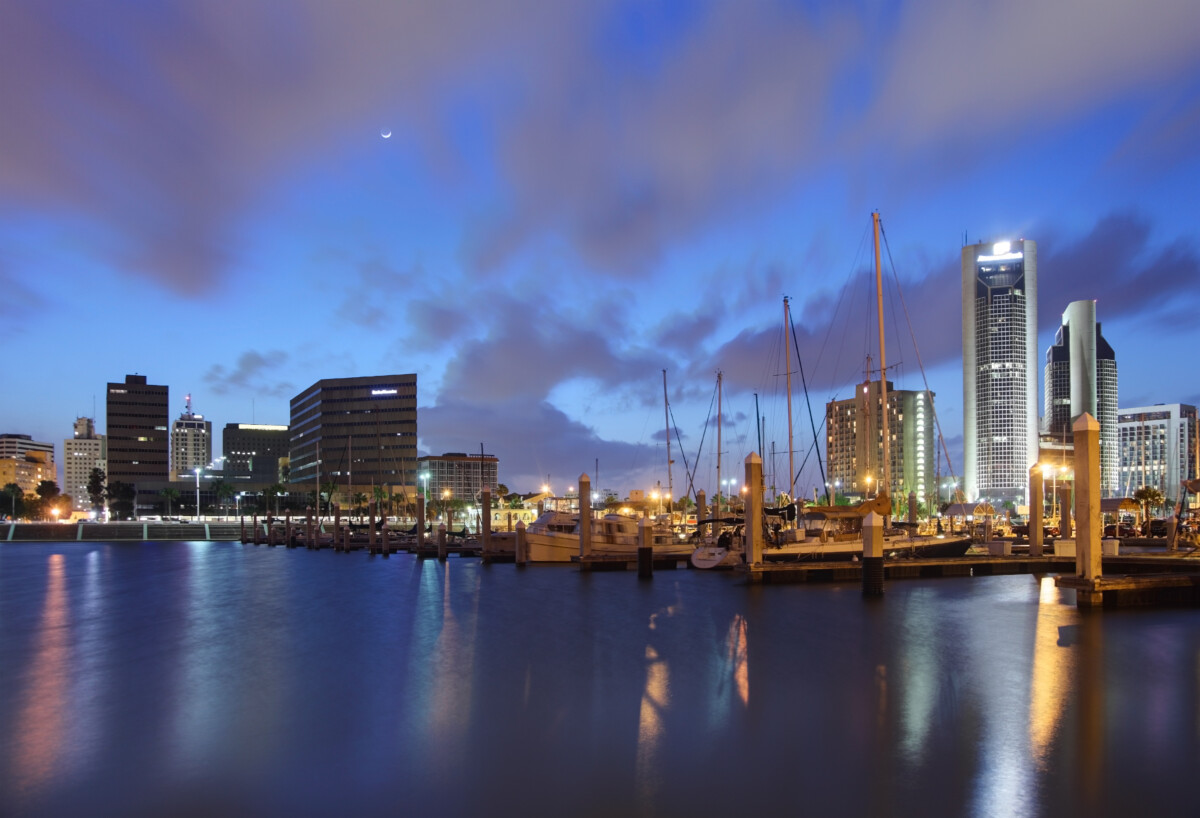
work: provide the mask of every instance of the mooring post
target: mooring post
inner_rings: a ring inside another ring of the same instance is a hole
[[[592,555],[592,523],[590,477],[585,473],[579,477],[580,531],[580,545],[579,556],[583,558]]]
[[[417,518],[416,522],[417,536],[417,548],[418,554],[423,554],[425,546],[425,526],[426,498],[422,495],[417,496]]]
[[[706,493],[702,490],[696,491],[697,515],[697,525],[696,530],[698,539],[702,541],[705,531],[705,525],[698,522],[707,518],[708,514],[706,502]]]
[[[274,547],[276,545],[276,541],[273,516],[272,518],[269,511],[266,517],[267,542],[268,546]]]
[[[445,522],[443,521],[438,526],[436,534],[437,558],[441,561],[447,560],[447,535]]]
[[[285,543],[286,547],[290,548],[294,545],[293,540],[293,528],[291,518],[291,513],[290,509],[285,512]]]
[[[257,513],[255,512],[252,516],[252,523],[253,541],[255,545],[259,545],[259,533],[257,527]]]
[[[1069,485],[1058,486],[1059,497],[1058,502],[1060,513],[1059,526],[1060,534],[1063,538],[1070,539],[1075,532],[1073,529],[1072,491]]]
[[[523,567],[527,566],[529,559],[528,545],[526,537],[526,528],[523,521],[519,520],[516,524],[516,533],[515,560],[517,565]]]
[[[244,516],[239,516],[240,524],[240,543],[245,544],[246,543],[245,526]]]
[[[648,518],[644,517],[638,520],[638,540],[637,555],[638,577],[642,579],[648,579],[652,577],[653,571],[653,550],[650,537],[652,526]]]
[[[745,486],[747,487],[743,558],[747,565],[760,565],[763,560],[763,492],[762,459],[757,453],[751,452],[745,459]]]
[[[1099,422],[1088,413],[1083,413],[1073,424],[1074,453],[1076,485],[1075,498],[1075,520],[1077,528],[1076,545],[1076,563],[1077,575],[1090,580],[1100,579],[1102,572],[1102,551],[1101,546],[1102,522],[1100,497]]]
[[[862,523],[863,547],[862,564],[863,592],[864,596],[882,596],[884,592],[883,541],[883,517],[873,511],[867,514]]]
[[[1031,557],[1042,557],[1044,553],[1043,510],[1044,497],[1043,476],[1041,466],[1035,463],[1029,470],[1028,518],[1029,540],[1029,553]]]
[[[314,514],[312,506],[306,507],[305,528],[305,532],[306,548],[313,548],[315,540],[314,527]]]
[[[382,548],[383,553],[386,557],[390,552],[390,530],[385,520],[381,528]]]
[[[480,523],[482,546],[482,553],[486,556],[490,556],[492,547],[491,524],[492,520],[491,497],[491,491],[490,487],[484,486],[481,493],[481,504]]]
[[[368,547],[370,551],[374,551],[377,544],[377,534],[375,526],[375,522],[377,509],[377,501],[372,499],[369,504],[368,508],[369,514],[368,543]]]

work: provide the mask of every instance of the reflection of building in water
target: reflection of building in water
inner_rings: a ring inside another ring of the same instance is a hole
[[[1078,614],[1075,608],[1063,604],[1060,598],[1062,593],[1055,585],[1053,577],[1041,577],[1035,630],[1030,683],[1029,722],[1029,737],[1032,756],[1040,770],[1045,771],[1048,758],[1051,754],[1051,743],[1058,734],[1072,681],[1074,652],[1059,645],[1060,627],[1078,622]]]
[[[51,554],[49,560],[46,595],[38,628],[38,644],[24,693],[24,700],[17,717],[15,751],[13,759],[17,781],[32,793],[40,790],[52,780],[56,772],[56,764],[63,754],[66,735],[67,687],[71,680],[68,664],[71,636],[65,576],[65,557],[61,554]]]

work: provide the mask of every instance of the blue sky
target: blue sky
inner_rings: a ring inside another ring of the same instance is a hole
[[[172,412],[182,412],[186,393],[213,422],[288,422],[288,398],[321,377],[417,372],[421,453],[486,450],[501,457],[500,481],[524,491],[548,479],[560,491],[599,466],[599,485],[625,491],[664,482],[662,369],[684,450],[674,452],[676,495],[685,457],[710,495],[715,487],[715,372],[724,372],[723,472],[735,474],[756,443],[754,394],[776,452],[787,449],[781,354],[782,297],[790,297],[815,412],[861,377],[868,349],[869,212],[878,209],[956,470],[961,473],[961,349],[958,265],[962,241],[1026,237],[1039,242],[1041,351],[1069,301],[1091,297],[1119,363],[1121,405],[1200,401],[1194,366],[1200,341],[1200,243],[1196,225],[1200,156],[1200,6],[1190,0],[953,2],[642,2],[176,3],[97,5],[19,0],[0,9],[0,335],[5,353],[0,429],[60,443],[77,415],[104,417],[105,383],[135,372],[171,387]],[[889,293],[889,362],[899,388],[923,385],[898,299]],[[799,387],[794,405],[798,463],[813,442]],[[811,457],[800,486],[818,479]]]

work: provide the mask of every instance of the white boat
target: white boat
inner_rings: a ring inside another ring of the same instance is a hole
[[[547,511],[531,524],[525,533],[530,562],[569,562],[580,554],[580,524],[578,515],[555,511]],[[592,521],[591,540],[591,551],[594,556],[614,556],[636,557],[638,545],[639,519],[617,514],[608,514]],[[651,545],[655,555],[687,555],[694,549],[692,544],[678,538],[667,526],[653,525],[651,533]]]
[[[798,560],[833,561],[861,558],[863,553],[862,522],[867,513],[874,511],[882,516],[888,509],[888,500],[884,495],[853,506],[813,506],[805,508],[798,518],[796,528],[783,531],[776,541],[767,543],[763,553],[764,560],[773,561]],[[955,557],[964,555],[971,543],[970,537],[942,536],[916,536],[906,529],[897,534],[890,531],[884,533],[883,555],[888,558],[907,556],[920,557]]]

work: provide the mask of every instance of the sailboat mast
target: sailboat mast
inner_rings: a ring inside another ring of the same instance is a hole
[[[790,326],[789,305],[789,299],[785,296],[783,300],[784,312],[784,341],[787,403],[788,429],[789,478],[788,491],[789,501],[794,500],[794,485],[796,473],[794,466],[792,403],[789,339]]]
[[[673,503],[673,491],[672,464],[670,442],[670,422],[669,407],[667,387],[666,369],[663,369],[664,407],[666,438],[666,448],[668,472],[668,497]]]
[[[880,357],[880,372],[881,376],[880,391],[881,399],[882,461],[881,466],[882,472],[880,484],[891,498],[888,408],[886,372],[886,347],[884,334],[880,240],[880,227],[879,212],[872,212],[874,243],[877,296],[877,305]]]
[[[721,457],[722,445],[721,441],[722,411],[722,373],[718,370],[717,377],[718,399],[717,428],[717,512],[719,516],[722,484],[721,483]]]

